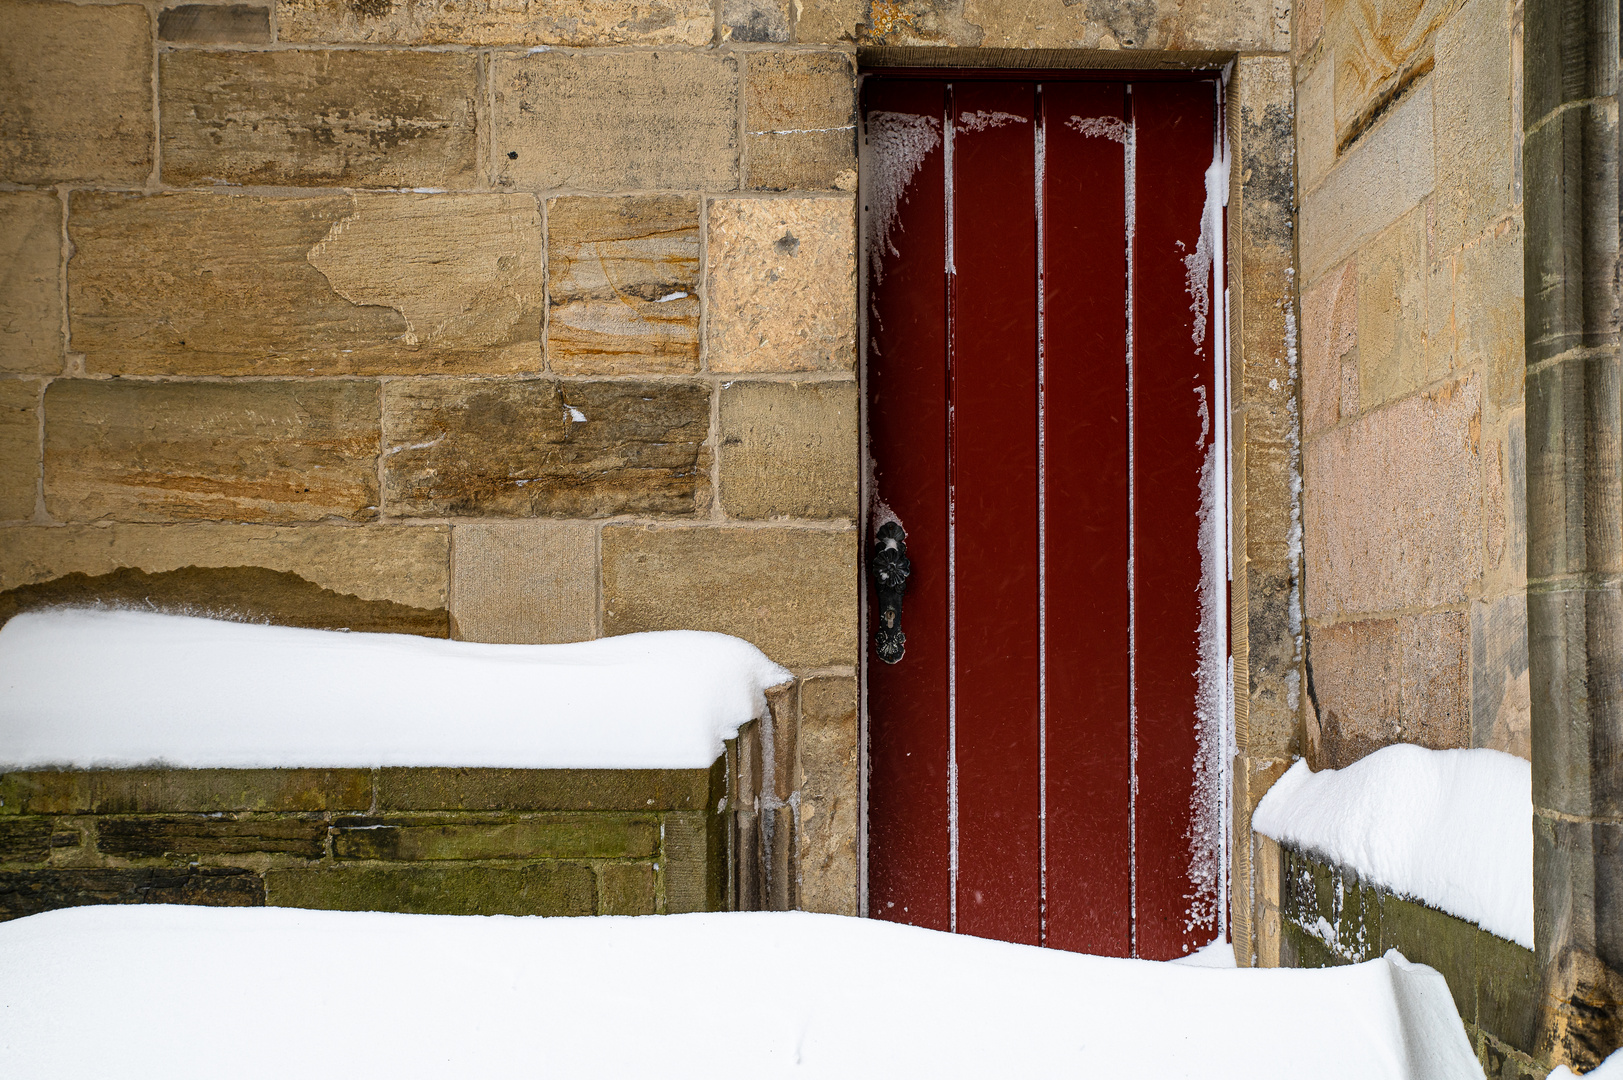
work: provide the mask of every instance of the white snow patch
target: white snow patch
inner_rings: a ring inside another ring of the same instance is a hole
[[[765,689],[792,677],[751,644],[719,633],[676,631],[636,634],[565,645],[492,645],[400,635],[296,629],[135,611],[72,609],[21,614],[0,629],[0,770],[137,766],[154,763],[183,768],[443,766],[546,768],[702,768],[714,762],[741,725],[765,714]]]
[[[1028,118],[997,110],[977,110],[961,114],[956,125],[960,130],[978,133],[991,129],[1006,126],[1012,123],[1029,123]]]
[[[941,144],[941,121],[935,117],[875,110],[866,117],[867,142],[870,148],[870,159],[866,173],[869,226],[867,236],[869,266],[875,281],[882,279],[884,254],[900,254],[891,241],[890,234],[908,186],[928,155]]]
[[[221,1061],[241,1080],[433,1080],[472,1077],[924,1077],[952,1078],[1082,1076],[1242,1080],[1478,1080],[1482,1077],[1442,976],[1397,956],[1331,969],[1212,970],[1067,953],[860,919],[801,913],[702,914],[620,918],[457,917],[303,910],[129,905],[64,909],[0,924],[0,1055],[9,1076],[200,1080],[218,1075]],[[323,1022],[312,1010],[312,967],[345,974],[337,1005],[344,1022]],[[733,992],[741,972],[794,971],[795,993]],[[1268,1038],[1255,1037],[1257,1017],[1268,1018]]]
[[[1530,949],[1534,945],[1531,771],[1529,762],[1491,749],[1435,750],[1404,744],[1383,748],[1343,769],[1314,773],[1300,760],[1277,781],[1259,804],[1251,820],[1255,831],[1350,868],[1365,880],[1474,923],[1488,931]]]
[[[585,422],[587,419],[586,415],[575,406],[564,406],[565,415],[565,419],[571,422]]]
[[[690,295],[685,291],[676,291],[661,296],[654,301],[656,303],[664,303],[688,297]]]
[[[1128,142],[1129,128],[1125,121],[1117,117],[1084,117],[1073,115],[1066,121],[1066,125],[1086,137],[1104,138],[1124,145]]]
[[[1233,969],[1238,967],[1232,943],[1219,938],[1187,955],[1165,962],[1169,964],[1192,967],[1224,969]]]

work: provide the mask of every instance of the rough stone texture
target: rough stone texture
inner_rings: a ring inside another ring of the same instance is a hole
[[[1355,258],[1303,291],[1301,302],[1302,405],[1304,438],[1309,438],[1344,419],[1351,419],[1358,414],[1358,269]],[[1349,381],[1351,394],[1343,395]],[[1343,410],[1344,397],[1348,408]]]
[[[378,386],[366,381],[219,383],[138,383],[73,379],[54,381],[46,392],[45,487],[47,510],[60,521],[83,522],[106,518],[135,521],[227,519],[237,521],[288,522],[338,518],[359,521],[377,516]]]
[[[1461,611],[1315,626],[1312,631],[1312,670],[1321,734],[1321,759],[1314,767],[1341,768],[1385,745],[1404,742],[1440,749],[1472,747],[1472,658],[1467,616]]]
[[[377,812],[438,810],[633,811],[679,810],[703,811],[714,806],[726,792],[724,768],[719,765],[708,770],[576,769],[566,770],[538,770],[487,768],[385,768],[378,771],[375,803]]]
[[[98,6],[63,3],[6,2],[0,5],[0,106],[0,177],[16,183],[33,184],[74,181],[144,184],[153,167],[152,54],[150,18],[147,8],[137,5]]]
[[[1526,598],[1522,593],[1471,605],[1473,746],[1491,748],[1531,760],[1531,717]]]
[[[597,608],[597,538],[594,524],[579,522],[542,522],[517,524],[468,524],[455,526],[452,601],[452,617],[455,636],[468,641],[547,644],[588,640],[596,636]]]
[[[625,513],[690,515],[708,502],[709,387],[703,384],[619,382],[585,383],[529,379],[509,381],[441,380],[388,382],[384,419],[384,492],[389,513],[426,516],[530,516],[599,517]]]
[[[388,818],[362,817],[337,819],[333,824],[333,856],[343,860],[421,861],[564,858],[568,859],[650,857],[658,854],[660,823],[656,816],[633,817],[596,813],[527,816],[516,820],[469,820],[467,816]]]
[[[855,916],[858,912],[860,877],[858,859],[860,780],[858,752],[860,741],[856,679],[847,677],[808,678],[801,687],[801,718],[798,742],[801,773],[799,815],[796,838],[798,842],[799,906],[804,910]]]
[[[545,862],[516,867],[465,867],[373,866],[338,869],[292,869],[268,871],[264,876],[265,902],[271,906],[357,911],[378,910],[428,914],[581,916],[595,914],[596,879],[589,865],[570,862]]]
[[[1301,192],[1311,191],[1329,172],[1336,162],[1336,139],[1334,115],[1334,65],[1321,57],[1301,78],[1297,88],[1296,135],[1298,180]]]
[[[1481,575],[1481,512],[1479,472],[1480,384],[1476,376],[1401,400],[1311,441],[1305,451],[1304,530],[1308,613],[1316,618],[1332,618],[1417,605],[1432,606],[1461,601]]]
[[[164,41],[191,44],[262,44],[271,42],[270,8],[244,4],[185,4],[162,10],[159,14],[159,38]]]
[[[570,188],[597,191],[652,189],[728,189],[737,186],[738,131],[737,118],[738,71],[735,56],[705,52],[652,51],[593,54],[542,52],[520,57],[496,57],[493,70],[497,178],[503,186],[531,190]]]
[[[858,435],[859,391],[855,382],[797,384],[735,382],[723,388],[720,397],[720,501],[725,514],[741,518],[857,518],[858,509]]]
[[[1457,255],[1450,322],[1455,335],[1450,347],[1457,367],[1480,364],[1485,377],[1489,403],[1502,409],[1522,403],[1526,365],[1523,233],[1517,221],[1507,221]]]
[[[822,43],[835,44],[841,43],[850,44],[857,40],[868,17],[868,4],[862,0],[803,0],[799,7],[795,30],[795,40],[802,44]]]
[[[658,528],[607,525],[601,538],[604,634],[671,629],[702,629],[729,633],[753,642],[778,663],[795,668],[853,664],[857,656],[857,533],[853,530],[828,531],[773,528]]]
[[[1074,4],[1046,3],[1034,4],[1018,0],[876,0],[871,6],[868,42],[889,45],[937,45],[990,48],[1129,49],[1283,51],[1289,47],[1289,10],[1253,0],[1239,2],[1155,0],[1123,5],[1112,0],[1081,0]]]
[[[790,0],[721,0],[721,40],[739,43],[784,43],[790,40],[794,18]]]
[[[1335,112],[1338,141],[1347,141],[1404,90],[1406,86],[1430,68],[1433,52],[1433,36],[1456,5],[1448,0],[1383,0],[1364,4],[1326,3],[1323,14],[1325,55],[1333,58],[1335,69]]]
[[[29,870],[0,872],[0,921],[60,908],[97,904],[151,903],[220,906],[265,906],[265,883],[250,870],[229,868],[178,868],[144,867]]]
[[[565,46],[656,45],[708,45],[713,37],[713,7],[703,0],[479,0],[464,4],[446,0],[406,0],[397,4],[368,4],[337,0],[280,0],[279,30],[282,41],[364,42],[378,44],[546,45]]]
[[[560,374],[690,373],[699,370],[700,285],[699,199],[689,196],[592,197],[549,200],[547,218],[549,320],[546,351],[552,372]]]
[[[332,810],[366,811],[374,796],[371,772],[361,769],[271,769],[249,770],[211,769],[133,769],[121,770],[14,772],[0,775],[0,814],[42,814],[65,815],[102,814],[199,813],[209,814],[254,811],[316,812]]]
[[[1443,251],[1452,250],[1479,236],[1491,222],[1511,209],[1513,201],[1515,125],[1521,102],[1512,100],[1511,0],[1467,0],[1438,31],[1435,45],[1436,67],[1431,80],[1435,83],[1437,194],[1435,242]]]
[[[164,181],[180,185],[223,182],[263,185],[333,185],[393,187],[468,187],[477,181],[478,138],[475,124],[478,58],[466,54],[394,51],[313,51],[239,52],[175,51],[160,56],[159,95]]]
[[[319,817],[295,818],[208,818],[163,816],[101,819],[96,825],[96,849],[103,854],[132,858],[156,858],[172,856],[267,854],[293,855],[306,859],[320,859],[324,853],[328,825]]]
[[[709,369],[720,372],[851,371],[855,363],[856,269],[853,201],[842,198],[722,199],[711,201],[708,214],[707,319],[706,347]]]
[[[40,459],[40,445],[38,405],[41,387],[38,380],[0,380],[0,520],[20,520],[32,517],[35,511]]]
[[[76,250],[69,264],[73,348],[86,354],[88,370],[121,374],[232,375],[536,371],[541,366],[540,333],[544,288],[540,210],[533,197],[518,195],[335,194],[295,198],[184,193],[151,197],[80,193],[73,197],[69,231]]]
[[[749,53],[745,91],[745,116],[747,148],[747,187],[778,190],[853,187],[855,164],[855,77],[850,58],[844,53]]]
[[[603,864],[600,869],[599,900],[599,915],[650,915],[656,913],[656,872],[653,865],[646,863],[627,863],[618,862]]]
[[[1354,251],[1363,241],[1381,232],[1421,202],[1434,188],[1433,123],[1433,81],[1427,79],[1414,89],[1343,155],[1336,167],[1319,186],[1303,196],[1300,220],[1300,270],[1305,281],[1313,281]]]
[[[1424,207],[1417,207],[1362,247],[1357,257],[1357,336],[1358,400],[1360,409],[1369,409],[1411,392],[1428,383],[1426,336],[1426,224]]]
[[[59,277],[62,255],[62,205],[55,194],[44,192],[0,192],[0,373],[30,373],[53,374],[61,370],[63,359],[61,287]]]

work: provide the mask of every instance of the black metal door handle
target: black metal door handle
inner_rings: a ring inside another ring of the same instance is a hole
[[[889,664],[896,664],[904,656],[906,637],[901,626],[904,593],[912,568],[906,553],[905,532],[899,523],[890,521],[881,526],[877,533],[869,563],[878,601],[878,626],[874,636],[875,651],[881,660]]]

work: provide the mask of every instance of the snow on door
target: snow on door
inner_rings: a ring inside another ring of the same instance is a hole
[[[1227,743],[1226,391],[1223,381],[1223,168],[1215,78],[1028,80],[959,72],[951,78],[869,75],[863,86],[866,434],[871,457],[869,538],[892,520],[902,527],[911,568],[899,620],[906,648],[892,664],[873,645],[882,618],[874,590],[868,595],[868,914],[879,918],[1000,939],[1110,955],[1172,958],[1225,934]]]

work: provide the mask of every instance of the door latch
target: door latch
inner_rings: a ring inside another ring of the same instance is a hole
[[[906,636],[901,627],[903,597],[911,570],[911,564],[906,552],[905,531],[897,521],[889,521],[879,528],[869,561],[870,571],[878,598],[878,625],[874,640],[876,654],[884,663],[895,664],[902,659],[905,649]]]

